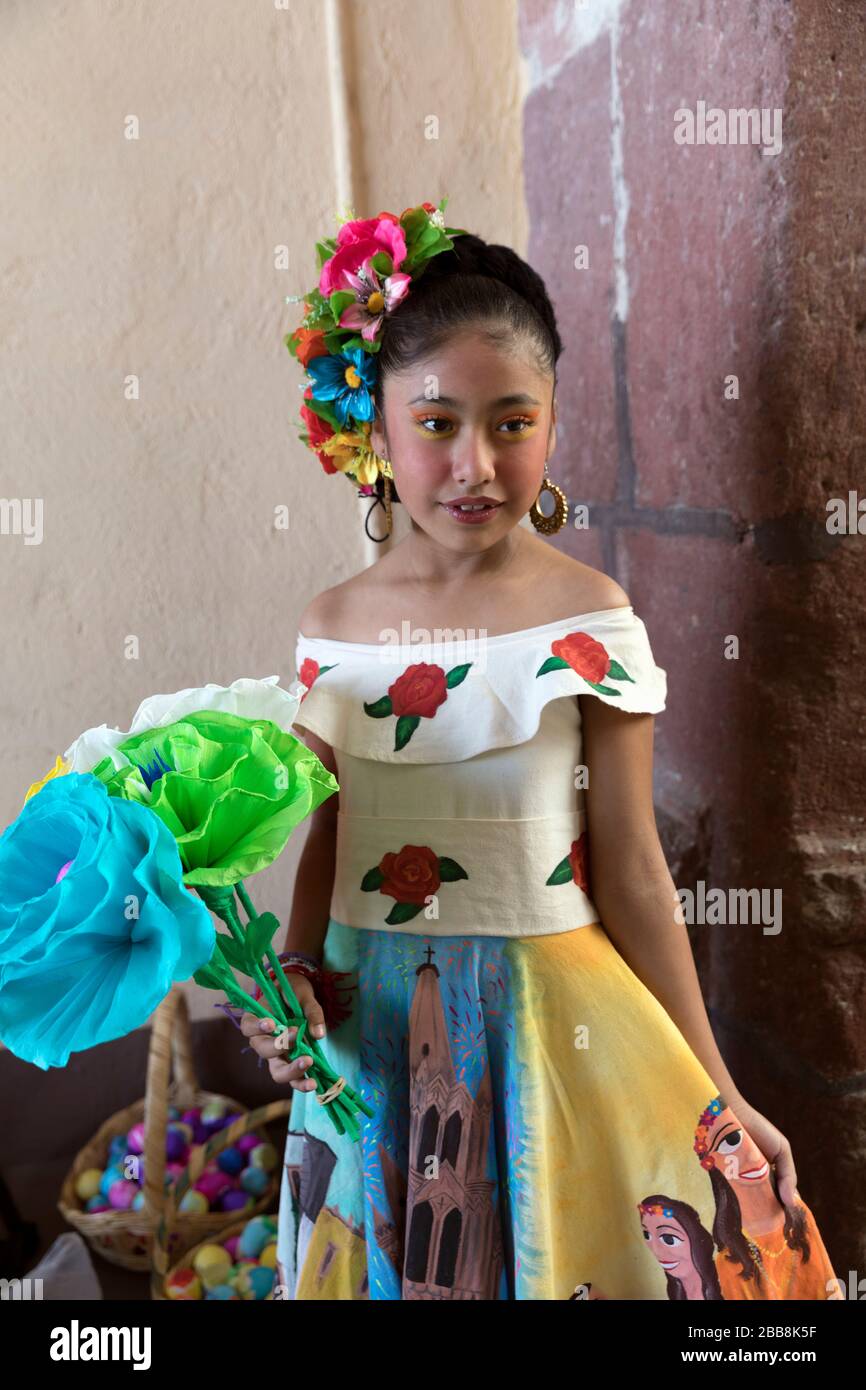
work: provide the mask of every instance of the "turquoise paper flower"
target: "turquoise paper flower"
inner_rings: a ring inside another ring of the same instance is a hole
[[[184,886],[182,865],[174,836],[160,818],[138,802],[110,797],[102,783],[90,773],[70,773],[48,781],[0,836],[0,1039],[15,1055],[44,1069],[67,1064],[70,1054],[121,1037],[145,1023],[176,981],[186,980],[209,961],[215,948],[215,927],[204,903]]]

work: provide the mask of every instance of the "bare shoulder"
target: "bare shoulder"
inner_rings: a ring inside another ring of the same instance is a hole
[[[357,619],[363,624],[363,616],[369,605],[369,586],[367,573],[363,571],[349,579],[322,591],[309,602],[300,617],[298,625],[299,631],[307,637],[322,637],[337,640],[358,640]]]
[[[298,626],[300,633],[308,637],[333,637],[332,620],[339,606],[338,594],[343,585],[336,585],[329,589],[324,590],[312,598],[306,606],[299,619]]]
[[[550,615],[551,621],[581,613],[591,613],[611,608],[630,606],[631,601],[625,590],[609,575],[572,557],[555,550],[546,542],[540,542],[543,548],[538,584],[546,589],[548,596],[545,607],[558,610]],[[569,610],[560,614],[562,608]]]

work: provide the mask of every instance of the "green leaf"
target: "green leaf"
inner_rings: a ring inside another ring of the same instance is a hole
[[[372,717],[377,718],[381,718],[393,715],[393,709],[390,697],[386,695],[376,701],[371,703],[365,702],[363,706],[366,713]]]
[[[602,684],[592,682],[587,680],[586,683],[593,689],[602,694],[617,696],[621,696],[621,691],[615,688],[606,686]]]
[[[407,213],[401,220],[401,224],[407,244],[407,250],[411,249],[410,245],[420,234],[424,227],[428,225],[428,215],[423,208],[419,207]]]
[[[359,333],[355,333],[342,341],[338,350],[343,353],[359,348],[366,351],[369,346]],[[346,332],[346,330],[341,331]]]
[[[470,662],[453,667],[446,675],[446,684],[447,688],[452,689],[460,684],[465,679],[472,664],[474,663]]]
[[[395,740],[395,751],[398,751],[404,747],[411,737],[420,722],[420,716],[402,716],[397,720]]]
[[[404,923],[412,919],[420,913],[423,909],[422,905],[406,903],[395,903],[385,920],[389,925],[395,925]]]
[[[381,277],[388,277],[394,272],[393,260],[389,253],[382,251],[377,251],[371,259],[373,267]]]
[[[348,330],[344,329],[338,329],[333,327],[329,330],[324,330],[324,342],[328,352],[332,355],[340,355],[349,344],[347,336]]]
[[[629,676],[620,663],[611,658],[609,669],[606,676],[618,680],[623,680],[635,683],[633,679]]]
[[[224,991],[224,982],[223,975],[216,969],[212,968],[210,964],[201,967],[193,973],[193,978],[197,984],[205,988]]]
[[[250,955],[252,959],[258,960],[264,955],[280,925],[278,918],[272,912],[265,912],[251,919],[244,929]]]
[[[312,397],[303,399],[303,404],[313,413],[317,415],[331,425],[335,431],[340,431],[342,427],[332,406],[327,402]]]
[[[458,862],[446,856],[441,856],[438,861],[441,880],[444,882],[449,882],[456,881],[460,879],[468,879],[468,874]]]
[[[250,971],[250,963],[247,953],[242,946],[226,933],[218,932],[216,937],[217,949],[226,965],[232,969],[237,969],[249,977]]]
[[[567,855],[556,867],[550,876],[546,881],[546,885],[557,885],[569,882],[573,882],[573,874],[569,857]]]
[[[316,243],[316,250],[318,262],[318,267],[320,271],[326,261],[330,259],[336,253],[336,242],[333,238]]]
[[[330,295],[329,302],[330,306],[335,322],[338,323],[341,315],[345,308],[354,303],[356,298],[353,292],[337,290]]]
[[[384,872],[377,866],[366,872],[361,884],[361,889],[366,892],[378,890],[385,879]]]
[[[566,660],[560,657],[551,656],[545,661],[536,674],[536,678],[555,670],[567,669],[570,665]]]

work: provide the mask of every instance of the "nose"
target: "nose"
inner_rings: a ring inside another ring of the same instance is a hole
[[[465,487],[471,487],[492,480],[495,476],[494,450],[491,444],[485,438],[483,432],[470,432],[466,436],[454,460],[452,471],[456,482]]]

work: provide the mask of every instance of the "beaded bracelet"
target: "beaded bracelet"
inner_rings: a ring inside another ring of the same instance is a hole
[[[316,998],[322,1008],[326,1027],[329,1030],[350,1017],[352,1012],[352,1002],[351,995],[358,985],[342,983],[350,978],[350,972],[337,972],[324,969],[314,958],[302,952],[286,951],[277,956],[285,971],[302,975],[312,982]],[[253,994],[257,998],[261,997],[259,986],[254,986]],[[277,984],[276,973],[272,967],[268,973]]]

